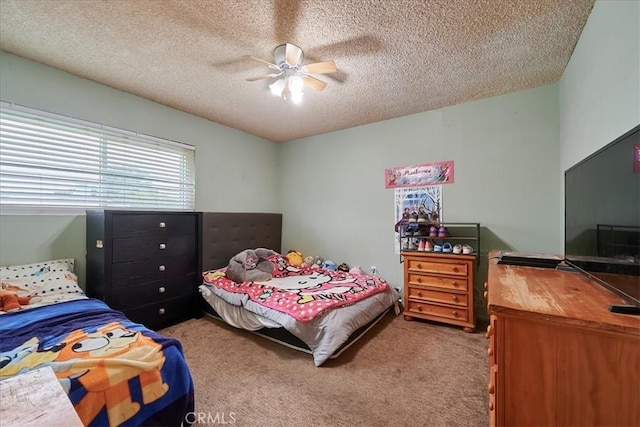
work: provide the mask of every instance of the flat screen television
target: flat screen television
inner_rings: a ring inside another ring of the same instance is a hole
[[[622,297],[628,305],[640,306],[640,124],[565,172],[565,262],[587,274]]]

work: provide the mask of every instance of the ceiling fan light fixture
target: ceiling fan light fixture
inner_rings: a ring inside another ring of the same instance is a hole
[[[295,104],[300,104],[302,101],[303,96],[303,92],[301,90],[299,91],[291,91],[291,101]]]
[[[282,96],[285,86],[285,79],[281,78],[269,85],[270,90],[272,94],[279,97]]]
[[[292,92],[302,92],[303,87],[304,83],[302,78],[301,77],[297,75],[292,75],[294,76],[289,77],[289,82],[288,80],[289,87]]]

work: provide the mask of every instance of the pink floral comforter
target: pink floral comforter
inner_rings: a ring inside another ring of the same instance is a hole
[[[308,322],[330,309],[352,304],[377,293],[387,291],[390,287],[385,280],[377,276],[369,275],[354,275],[346,272],[304,267],[295,267],[288,264],[285,258],[280,255],[275,255],[269,259],[274,263],[273,278],[263,282],[250,282],[236,283],[226,277],[225,272],[226,268],[204,272],[203,277],[205,282],[214,287],[233,294],[244,294],[251,300],[261,305],[287,314],[302,322]]]

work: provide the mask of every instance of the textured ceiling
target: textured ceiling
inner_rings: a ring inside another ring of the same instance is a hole
[[[0,0],[0,49],[133,94],[274,141],[286,141],[375,122],[559,81],[595,0],[280,0],[54,0]],[[267,80],[249,83],[244,79],[268,73],[268,67],[245,56],[252,55],[272,62],[274,47],[287,41],[304,49],[305,63],[334,60],[339,70],[335,73],[315,76],[329,84],[323,92],[306,89],[302,105],[292,105],[270,94]]]

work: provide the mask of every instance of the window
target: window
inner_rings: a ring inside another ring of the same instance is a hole
[[[39,111],[1,101],[0,106],[0,212],[5,213],[29,213],[80,212],[86,209],[151,209],[193,210],[195,189],[195,147],[184,144]]]

